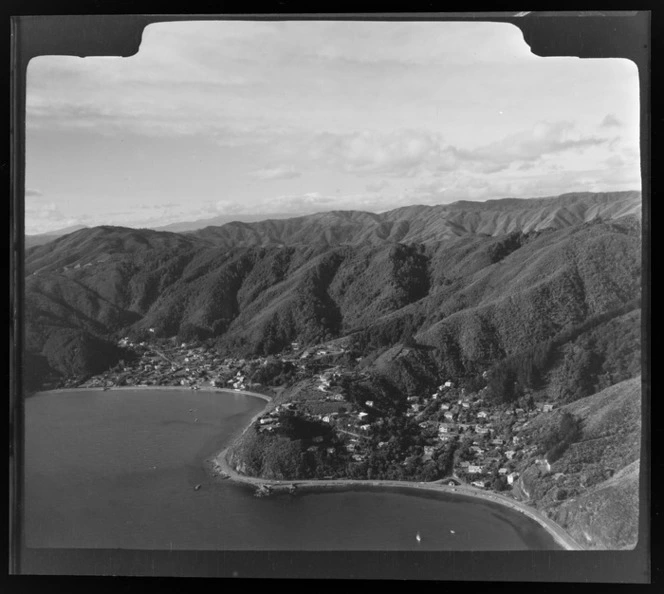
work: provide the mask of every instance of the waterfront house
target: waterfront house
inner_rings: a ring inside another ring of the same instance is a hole
[[[473,486],[484,489],[486,485],[485,481],[477,480],[478,481],[474,481],[470,484]]]
[[[509,485],[512,485],[519,475],[517,472],[513,472],[507,475],[507,481]]]

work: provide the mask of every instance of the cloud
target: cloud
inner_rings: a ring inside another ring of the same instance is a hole
[[[329,166],[338,167],[347,172],[361,174],[380,174],[392,176],[412,176],[429,166],[433,166],[440,161],[443,148],[443,140],[440,135],[419,130],[401,130],[383,133],[366,131],[344,134],[323,133],[317,136],[312,143],[310,153],[313,159]]]
[[[251,176],[261,180],[270,180],[289,179],[296,178],[301,176],[302,173],[289,166],[276,166],[278,167],[264,168],[254,171]]]
[[[596,146],[606,143],[608,139],[581,135],[572,122],[566,121],[540,122],[528,130],[510,135],[496,142],[470,150],[464,149],[452,148],[453,155],[461,162],[475,165],[470,167],[480,173],[494,173],[508,168],[513,164],[539,161],[542,157],[575,149],[582,150],[588,147]]]
[[[379,182],[367,184],[365,187],[366,190],[370,192],[379,192],[384,189],[388,188],[391,185],[385,180],[380,180]]]
[[[43,193],[39,190],[31,188],[26,188],[25,191],[25,197],[39,197],[43,196]]]
[[[83,223],[83,218],[70,217],[63,214],[57,205],[52,202],[44,204],[25,203],[25,234],[37,234],[51,232],[66,227]]]
[[[622,127],[622,122],[616,118],[614,114],[607,114],[604,118],[600,124],[600,127],[604,128],[615,127]]]

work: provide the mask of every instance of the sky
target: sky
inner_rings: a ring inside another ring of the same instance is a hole
[[[237,220],[299,215],[334,210],[362,210],[381,212],[412,204],[444,204],[462,200],[552,196],[575,191],[640,190],[638,69],[625,59],[541,58],[532,54],[519,29],[511,24],[470,22],[200,21],[150,24],[144,31],[139,52],[131,58],[40,56],[29,62],[26,107],[26,234],[44,233],[75,225],[113,225],[151,227],[224,215]]]

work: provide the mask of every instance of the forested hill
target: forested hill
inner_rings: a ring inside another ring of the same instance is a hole
[[[615,192],[610,193],[574,193],[552,198],[530,199],[505,199],[476,202],[463,201],[447,205],[429,206],[418,205],[401,208],[380,214],[358,211],[335,211],[288,219],[270,220],[251,223],[232,222],[218,227],[208,227],[187,234],[227,248],[278,245],[296,246],[301,245],[341,245],[380,244],[388,242],[415,243],[426,243],[475,234],[496,236],[518,231],[525,233],[547,229],[560,229],[597,219],[612,220],[627,215],[641,215],[641,192]]]
[[[614,324],[613,330],[626,337],[636,318],[624,318],[630,308],[637,312],[640,293],[641,233],[638,193],[572,195],[531,201],[507,200],[434,207],[411,207],[378,215],[367,213],[330,213],[285,221],[227,225],[194,233],[182,234],[115,227],[86,228],[26,252],[26,340],[34,384],[47,373],[85,375],[112,364],[124,355],[114,345],[119,336],[141,336],[153,327],[155,336],[207,339],[224,352],[235,354],[275,354],[295,340],[305,345],[351,334],[365,356],[409,338],[428,348],[432,366],[462,374],[522,352],[585,323]],[[469,231],[447,234],[454,227],[450,213],[457,213]],[[267,240],[256,229],[278,228],[277,240]],[[243,227],[245,240],[224,231]],[[623,361],[618,376],[633,363]],[[613,358],[617,345],[606,346]]]

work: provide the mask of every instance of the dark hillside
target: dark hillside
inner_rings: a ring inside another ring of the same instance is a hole
[[[358,350],[365,355],[401,343],[418,346],[414,375],[433,365],[442,374],[468,375],[540,344],[594,317],[615,311],[640,296],[640,223],[637,215],[624,215],[638,208],[638,193],[579,195],[531,201],[498,201],[430,207],[410,207],[382,214],[335,212],[295,219],[231,225],[241,237],[237,242],[221,227],[187,235],[116,227],[83,229],[26,252],[26,304],[27,346],[34,355],[42,354],[46,342],[61,332],[75,330],[111,343],[123,336],[145,336],[151,328],[157,337],[212,339],[221,352],[244,355],[277,353],[296,339],[305,346],[352,334]],[[545,371],[558,379],[552,385],[570,385],[576,369],[598,368],[588,389],[598,389],[635,371],[634,344],[638,341],[637,318],[632,315],[576,340],[573,346],[559,345],[556,358]],[[483,217],[504,208],[511,221],[508,234],[474,233],[450,236],[434,231],[453,210]],[[527,223],[526,214],[552,208],[572,210],[584,221],[593,214],[606,218],[540,230]],[[578,362],[574,350],[593,351],[595,360]],[[406,363],[399,362],[393,371],[404,380]],[[618,330],[630,340],[621,345],[614,334]],[[404,240],[409,237],[427,238],[418,244]],[[403,243],[393,242],[397,226]],[[317,240],[306,234],[313,229]],[[359,243],[346,242],[352,235]],[[62,339],[63,350],[71,343]]]

